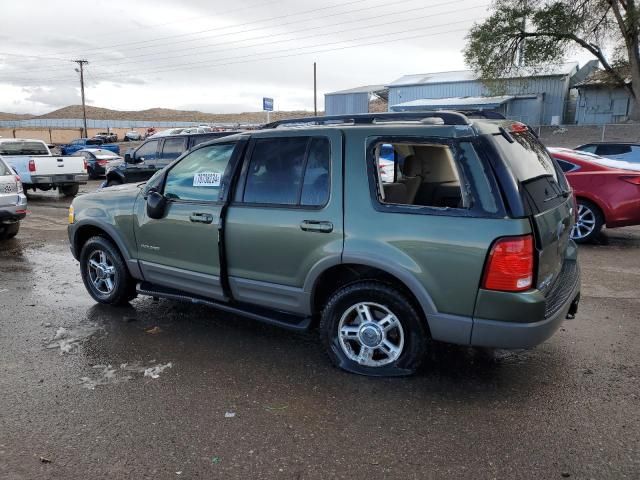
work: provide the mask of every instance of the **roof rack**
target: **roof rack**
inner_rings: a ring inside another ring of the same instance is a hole
[[[404,120],[419,121],[431,118],[441,119],[444,125],[469,125],[470,123],[467,117],[462,113],[455,111],[421,111],[417,112],[398,112],[376,113],[322,116],[280,120],[267,124],[262,128],[271,129],[284,125],[294,125],[307,124],[324,125],[334,123],[373,124],[377,121],[400,121]]]

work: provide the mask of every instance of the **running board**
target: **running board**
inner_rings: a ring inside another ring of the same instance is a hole
[[[295,331],[303,331],[308,330],[311,324],[311,317],[304,317],[298,316],[284,312],[270,310],[250,305],[242,304],[236,304],[232,305],[192,295],[182,291],[154,285],[147,282],[139,282],[136,288],[137,293],[148,296],[159,297],[195,304],[205,305],[219,310],[243,316],[271,325]]]

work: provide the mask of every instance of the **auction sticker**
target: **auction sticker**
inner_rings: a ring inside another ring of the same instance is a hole
[[[193,180],[193,186],[207,186],[216,187],[220,186],[221,182],[221,174],[212,172],[201,172],[195,174]]]

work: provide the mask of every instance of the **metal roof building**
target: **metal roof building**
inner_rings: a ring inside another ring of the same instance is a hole
[[[389,111],[398,111],[425,109],[490,109],[499,111],[507,117],[533,125],[546,125],[563,123],[567,120],[572,122],[573,118],[565,119],[565,113],[570,102],[569,90],[572,85],[572,78],[580,71],[577,62],[572,62],[540,69],[521,68],[508,78],[497,80],[491,90],[471,70],[406,75],[389,84]],[[596,66],[591,62],[584,67],[592,70]],[[499,91],[498,96],[490,90]]]
[[[359,113],[368,113],[369,109],[369,103],[372,96],[376,96],[385,99],[388,91],[384,85],[367,85],[350,89],[333,92],[325,94],[325,115],[337,115]]]
[[[574,85],[578,92],[578,97],[575,118],[577,124],[608,124],[626,121],[630,115],[631,101],[628,91],[613,80],[608,73],[602,70],[593,71],[584,81]],[[621,72],[627,84],[631,82],[630,75]]]

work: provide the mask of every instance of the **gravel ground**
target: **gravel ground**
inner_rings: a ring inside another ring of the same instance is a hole
[[[140,297],[127,308],[97,306],[84,290],[77,263],[69,253],[65,226],[68,201],[48,193],[30,198],[31,212],[17,238],[0,246],[0,479],[72,479],[281,478],[285,479],[364,478],[428,479],[433,478],[640,478],[640,299],[640,227],[606,231],[599,245],[580,247],[583,287],[580,313],[547,342],[533,350],[487,352],[438,344],[424,368],[412,378],[376,379],[359,377],[331,368],[313,334],[294,334],[201,307]],[[94,189],[98,182],[91,182],[83,191]]]

